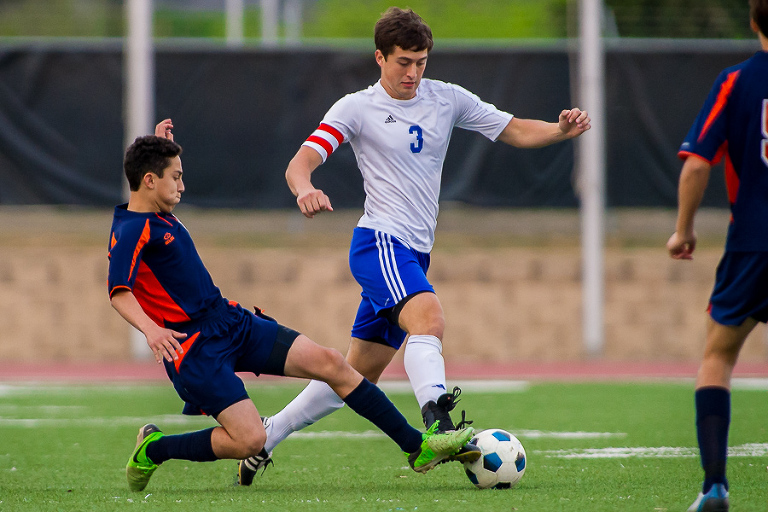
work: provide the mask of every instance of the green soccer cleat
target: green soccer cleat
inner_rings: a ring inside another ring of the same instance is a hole
[[[151,461],[146,455],[146,448],[148,444],[164,436],[164,435],[156,425],[152,424],[148,424],[140,428],[137,438],[137,444],[126,466],[126,472],[129,488],[133,491],[142,491],[147,485],[152,474],[159,466]]]
[[[444,463],[454,461],[458,462],[462,464],[476,462],[482,455],[482,453],[476,445],[469,442],[456,453],[449,456],[439,463]]]
[[[424,473],[428,471],[448,457],[457,453],[467,444],[474,434],[474,429],[469,427],[458,430],[442,433],[437,433],[438,425],[436,421],[427,431],[423,436],[423,440],[421,446],[418,451],[408,454],[408,462],[412,469],[417,472]]]

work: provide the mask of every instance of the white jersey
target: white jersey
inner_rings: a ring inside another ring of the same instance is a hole
[[[423,78],[413,99],[398,100],[391,97],[379,82],[361,91],[344,96],[330,108],[319,127],[303,144],[318,151],[324,161],[343,142],[350,142],[363,177],[366,196],[363,216],[359,219],[358,226],[382,231],[395,236],[417,251],[428,253],[432,249],[438,212],[438,203],[443,164],[454,126],[479,132],[494,142],[513,116],[500,110],[458,85]]]

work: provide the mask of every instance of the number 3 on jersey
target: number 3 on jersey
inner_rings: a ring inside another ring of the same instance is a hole
[[[764,163],[768,166],[768,99],[764,99],[762,106],[762,132],[763,138],[761,142],[761,157]]]
[[[423,133],[421,127],[417,125],[412,125],[409,129],[409,134],[416,134],[416,143],[412,142],[410,145],[410,148],[413,153],[418,153],[422,151],[423,145]],[[765,146],[765,140],[764,143]]]

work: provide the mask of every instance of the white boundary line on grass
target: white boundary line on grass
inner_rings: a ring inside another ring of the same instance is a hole
[[[607,448],[593,449],[543,450],[534,452],[535,454],[550,458],[579,459],[618,458],[690,458],[699,456],[698,448],[668,447],[609,447]],[[750,443],[729,447],[728,452],[728,457],[763,457],[768,455],[768,443]]]
[[[213,419],[203,416],[163,415],[149,418],[129,417],[91,417],[69,418],[0,418],[0,428],[28,428],[61,427],[119,427],[140,425],[150,420],[161,425],[188,426],[197,426],[209,424],[216,424]],[[511,431],[518,437],[532,439],[550,438],[557,439],[589,439],[626,437],[626,433],[590,432],[559,432],[532,430]],[[370,430],[360,432],[338,431],[325,431],[295,432],[288,438],[293,439],[329,439],[333,438],[356,439],[385,438],[385,434],[379,431]]]
[[[524,392],[530,388],[530,382],[522,380],[508,380],[497,379],[493,380],[450,380],[449,387],[458,386],[464,392],[491,393]],[[377,385],[384,391],[391,394],[400,393],[412,394],[413,392],[410,382],[407,380],[381,380]]]

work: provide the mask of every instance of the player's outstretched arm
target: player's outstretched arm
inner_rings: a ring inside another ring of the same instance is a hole
[[[186,338],[187,334],[160,327],[144,312],[133,293],[127,290],[118,290],[113,293],[111,300],[112,305],[124,319],[145,335],[148,345],[152,351],[157,362],[161,363],[163,358],[170,362],[177,359],[179,354],[184,352],[178,340]]]
[[[310,218],[323,211],[333,211],[329,198],[323,191],[315,188],[311,182],[311,174],[322,162],[322,158],[318,152],[306,146],[302,146],[290,162],[286,171],[286,180],[291,191],[297,198],[297,203],[303,215]]]
[[[173,124],[170,118],[165,119],[156,125],[154,134],[158,137],[166,138],[172,141],[175,139],[172,132]]]
[[[678,214],[676,224],[676,230],[667,242],[667,249],[672,259],[685,259],[690,260],[695,249],[697,238],[694,229],[694,220],[695,214],[700,204],[707,186],[712,164],[694,154],[686,159],[681,172],[678,191]]]
[[[558,142],[576,137],[580,135],[591,128],[590,119],[587,112],[576,108],[564,110],[559,115],[558,122],[551,123],[540,120],[522,119],[515,117],[509,122],[498,138],[503,142],[515,147],[526,148],[532,148],[543,147]]]

